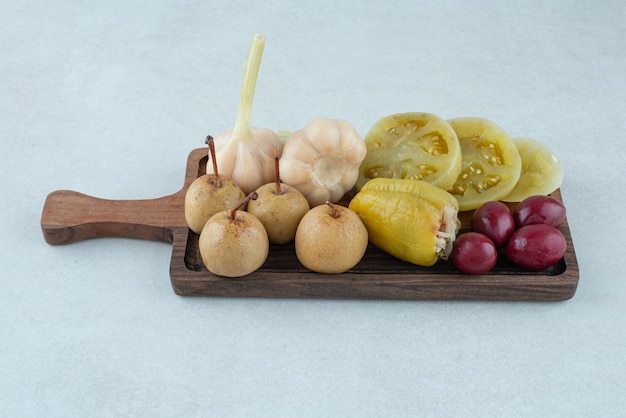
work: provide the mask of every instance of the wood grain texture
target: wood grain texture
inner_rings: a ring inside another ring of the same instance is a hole
[[[200,162],[207,154],[207,149],[196,149],[189,154],[183,188],[174,194],[156,199],[134,200],[106,200],[67,190],[61,190],[50,193],[45,201],[41,219],[41,226],[45,241],[55,245],[67,244],[86,239],[102,237],[115,237],[145,239],[172,243],[174,230],[187,227],[184,215],[184,199],[187,188],[199,174]]]
[[[189,184],[206,170],[207,149],[196,149],[189,154],[183,188],[177,193],[157,199],[116,201],[100,199],[69,191],[57,191],[49,195],[43,209],[41,224],[45,240],[51,244],[64,244],[95,237],[120,237],[146,239],[168,242],[173,245],[170,267],[171,286],[177,295],[315,298],[407,299],[420,300],[519,300],[552,301],[567,300],[574,296],[579,280],[579,270],[567,219],[559,228],[567,242],[567,250],[562,260],[548,269],[537,272],[524,270],[513,265],[504,257],[500,257],[496,267],[487,274],[474,276],[459,273],[450,262],[440,262],[432,267],[420,267],[398,260],[370,245],[360,263],[348,272],[337,275],[328,275],[311,272],[303,267],[296,258],[293,244],[271,246],[268,260],[259,270],[245,277],[235,279],[219,277],[208,272],[202,263],[198,249],[198,235],[187,229],[184,217],[184,195]],[[460,215],[463,230],[468,228],[471,212],[464,212]],[[551,195],[562,201],[560,190]],[[347,195],[342,203],[347,204],[351,196]]]

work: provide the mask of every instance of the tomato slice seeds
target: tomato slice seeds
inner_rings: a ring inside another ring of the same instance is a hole
[[[512,191],[521,175],[521,158],[518,150],[514,143],[505,130],[493,122],[484,118],[467,117],[452,119],[448,121],[456,133],[461,147],[462,163],[461,171],[455,182],[448,191],[456,197],[460,210],[470,210],[475,209],[487,202],[500,200]]]

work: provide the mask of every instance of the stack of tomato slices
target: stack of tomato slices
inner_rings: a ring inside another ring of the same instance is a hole
[[[473,117],[458,118],[445,120],[431,113],[401,113],[385,117],[376,122],[365,137],[367,154],[360,167],[360,175],[356,185],[358,191],[369,179],[380,177],[397,179],[404,178],[424,180],[452,193],[457,200],[461,211],[476,209],[484,203],[491,201],[519,202],[532,195],[547,195],[560,187],[563,177],[563,171],[558,159],[546,144],[531,138],[512,139],[504,129],[488,119]]]

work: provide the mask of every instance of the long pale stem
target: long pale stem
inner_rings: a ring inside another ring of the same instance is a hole
[[[265,39],[263,35],[259,34],[255,34],[252,40],[244,67],[243,80],[241,90],[237,118],[233,129],[235,137],[243,138],[254,140],[250,126],[251,113],[255,90],[263,52],[265,44]]]

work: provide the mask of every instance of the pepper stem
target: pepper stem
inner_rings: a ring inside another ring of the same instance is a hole
[[[231,209],[230,214],[230,219],[234,220],[236,216],[236,212],[249,202],[251,200],[255,200],[258,198],[258,194],[255,190],[249,194],[239,203],[233,208]]]

